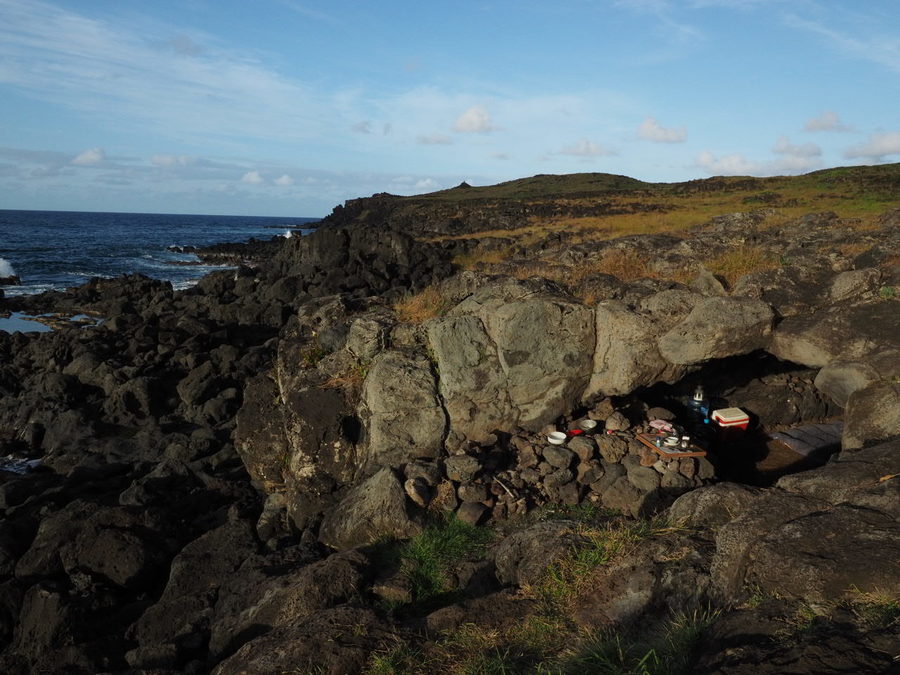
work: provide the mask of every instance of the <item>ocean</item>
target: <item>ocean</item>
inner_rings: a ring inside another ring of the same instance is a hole
[[[226,242],[243,242],[252,238],[267,240],[273,237],[307,233],[309,224],[321,219],[305,218],[84,212],[0,210],[0,277],[13,273],[21,278],[21,286],[3,286],[6,296],[36,293],[79,285],[96,276],[108,278],[130,273],[140,273],[150,277],[170,281],[177,290],[189,287],[205,274],[219,267],[184,263],[197,262],[196,256],[168,251],[169,246],[203,246]]]

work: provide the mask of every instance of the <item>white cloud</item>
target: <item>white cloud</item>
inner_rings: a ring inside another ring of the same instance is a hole
[[[786,136],[780,136],[773,149],[773,153],[801,158],[816,157],[823,155],[820,147],[813,143],[807,143],[800,145],[793,145]]]
[[[483,106],[473,106],[468,109],[458,117],[453,127],[454,131],[466,133],[488,133],[496,129],[493,125],[490,113]]]
[[[802,173],[819,168],[820,164],[818,160],[812,157],[786,154],[773,161],[761,162],[747,159],[744,155],[737,153],[726,155],[720,157],[709,151],[703,151],[697,157],[694,165],[712,175],[740,175],[765,176]]]
[[[825,131],[844,132],[851,131],[852,127],[842,124],[837,113],[830,111],[825,111],[819,116],[809,119],[804,126],[804,130],[812,132],[819,131]]]
[[[355,123],[351,128],[353,132],[367,134],[371,134],[372,130],[371,123],[366,120]]]
[[[287,187],[292,185],[296,182],[292,177],[286,174],[283,174],[272,182],[276,185],[283,187]]]
[[[651,141],[661,143],[680,143],[685,141],[687,136],[686,127],[670,128],[661,127],[653,117],[647,117],[642,123],[637,131],[640,138]]]
[[[595,143],[587,139],[583,139],[573,145],[565,147],[556,154],[560,154],[581,157],[589,157],[610,156],[618,153],[600,144]]]
[[[156,154],[151,157],[151,163],[155,166],[169,168],[167,167],[189,166],[196,163],[196,158],[185,155],[161,154]]]
[[[761,165],[756,162],[749,161],[742,155],[737,153],[718,157],[709,151],[703,151],[698,156],[695,161],[696,166],[714,175],[742,175],[753,174],[759,172]]]
[[[103,163],[106,158],[104,150],[98,147],[83,151],[71,160],[71,164],[79,166],[95,166]]]
[[[258,185],[263,183],[264,179],[261,175],[259,171],[254,170],[249,172],[245,173],[241,179],[241,182],[246,184],[253,185]]]
[[[426,190],[435,190],[438,186],[438,182],[431,178],[426,178],[417,181],[414,186],[415,189]]]
[[[872,161],[881,161],[886,156],[900,154],[900,132],[881,132],[872,134],[866,142],[860,145],[849,148],[844,153],[845,158],[859,158],[868,159]]]
[[[452,138],[446,135],[438,133],[432,133],[434,134],[421,135],[416,138],[416,143],[424,145],[448,145],[453,143]]]

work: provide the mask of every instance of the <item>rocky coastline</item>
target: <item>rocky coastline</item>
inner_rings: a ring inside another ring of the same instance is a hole
[[[235,263],[182,292],[140,275],[93,281],[67,291],[2,298],[2,311],[84,313],[106,318],[97,326],[61,325],[47,334],[0,333],[0,455],[40,462],[22,473],[0,472],[0,671],[92,673],[430,672],[465,659],[448,647],[471,626],[509,641],[481,646],[482,657],[508,654],[507,672],[532,672],[539,661],[560,672],[603,672],[585,667],[587,637],[658,630],[672,617],[707,612],[681,673],[890,672],[900,653],[900,325],[896,292],[900,283],[900,208],[885,208],[867,231],[829,212],[810,213],[767,228],[756,210],[713,217],[681,235],[640,234],[577,242],[556,234],[517,248],[490,269],[452,262],[505,236],[438,237],[511,227],[537,207],[524,203],[455,208],[378,195],[340,207],[310,236],[212,248],[201,259]],[[817,462],[771,472],[739,459],[740,442],[721,441],[710,456],[667,458],[637,440],[654,420],[675,420],[699,384],[710,398],[751,411],[755,428],[773,430],[840,421],[841,445]],[[425,597],[403,554],[442,523],[460,523],[488,537],[440,571],[440,591]],[[727,281],[703,267],[712,255],[749,244],[773,249],[790,262]],[[638,251],[662,274],[626,280],[607,274],[573,275],[569,284],[551,271],[584,269],[594,259]],[[602,532],[631,533],[627,542],[567,586],[564,602],[548,591],[548,575],[569,579]],[[512,627],[553,620],[568,646],[525,649]],[[598,425],[558,446],[546,442],[549,431],[575,429],[586,418]],[[402,310],[424,296],[430,312],[422,318]],[[652,212],[635,192],[628,213]],[[608,214],[625,207],[606,202],[595,207]],[[692,268],[680,281],[665,272]]]

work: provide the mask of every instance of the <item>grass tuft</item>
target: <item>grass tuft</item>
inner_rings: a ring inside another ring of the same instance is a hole
[[[404,322],[418,324],[430,319],[443,315],[450,307],[450,303],[436,286],[430,285],[418,293],[414,294],[409,294],[395,304],[393,308],[398,318]]]
[[[781,260],[772,253],[758,246],[744,246],[728,251],[706,262],[706,266],[713,274],[723,277],[731,288],[742,277],[748,274],[760,272],[778,268],[782,264]]]
[[[436,523],[428,526],[422,533],[403,543],[399,552],[402,573],[408,578],[412,586],[413,597],[417,603],[425,604],[453,590],[447,580],[453,566],[482,550],[492,535],[489,529],[470,525],[454,516],[449,516]]]

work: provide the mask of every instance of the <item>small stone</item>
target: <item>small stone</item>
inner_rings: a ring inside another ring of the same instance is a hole
[[[538,465],[537,470],[541,476],[546,476],[555,471],[557,468],[545,461],[543,461]]]
[[[544,486],[550,488],[557,488],[561,486],[574,481],[575,476],[569,469],[560,469],[550,474],[544,478]]]
[[[406,479],[404,486],[404,490],[409,497],[414,503],[422,508],[427,508],[432,496],[430,487],[424,478],[420,477]]]
[[[605,472],[602,467],[595,459],[590,462],[583,462],[578,465],[576,479],[579,483],[586,484],[590,484],[601,478]]]
[[[611,431],[624,431],[629,429],[631,425],[626,417],[620,412],[616,411],[606,418],[605,425],[606,430]]]
[[[643,446],[640,451],[640,462],[641,466],[646,467],[652,467],[656,463],[658,459],[658,455],[653,451],[645,446]]]
[[[625,467],[618,463],[601,463],[605,473],[600,480],[591,484],[591,490],[601,494],[607,490],[610,485],[626,474]]]
[[[450,481],[446,480],[439,483],[435,491],[435,495],[431,502],[431,509],[436,508],[445,511],[452,511],[456,509],[459,504],[453,484]]]
[[[457,490],[458,498],[463,502],[482,502],[488,499],[488,487],[482,484],[467,482],[460,484]]]
[[[678,465],[678,472],[687,478],[691,479],[697,474],[697,467],[692,458],[684,458],[679,460]]]
[[[420,460],[414,460],[406,464],[404,471],[405,476],[410,479],[421,478],[430,486],[435,486],[440,482],[441,476],[440,466],[435,462]]]
[[[599,452],[602,458],[608,462],[615,463],[620,462],[627,453],[628,449],[627,443],[622,439],[615,436],[604,435],[597,438]]]
[[[705,456],[697,458],[698,469],[697,476],[702,480],[710,480],[715,477],[715,468]]]
[[[675,471],[666,471],[662,476],[660,482],[660,486],[670,492],[679,492],[689,490],[692,486],[692,481],[680,473]]]
[[[648,467],[640,466],[629,467],[627,475],[629,481],[643,492],[649,492],[656,489],[660,484],[660,475],[654,470]]]
[[[580,500],[580,490],[575,482],[570,482],[558,487],[556,491],[556,497],[558,501],[568,505],[577,505]]]
[[[533,485],[537,484],[541,480],[541,476],[540,472],[532,468],[521,470],[520,475],[522,481],[527,484]]]
[[[665,473],[668,469],[670,462],[659,458],[654,464],[652,468],[661,474]]]
[[[572,463],[576,455],[570,449],[559,446],[548,446],[543,449],[543,454],[544,458],[548,463],[557,468],[568,468]]]
[[[612,402],[609,398],[605,398],[597,402],[591,410],[588,416],[592,419],[597,420],[601,420],[605,419],[614,412],[614,408]]]
[[[668,409],[661,407],[652,407],[647,412],[647,419],[651,421],[656,420],[672,421],[672,420],[676,419],[676,415]]]
[[[529,444],[519,449],[517,458],[519,467],[524,468],[534,468],[539,463],[539,457],[534,447]]]
[[[371,589],[374,594],[381,599],[387,602],[401,604],[409,603],[413,601],[412,586],[406,574],[396,573],[385,579],[377,581],[374,583]]]
[[[478,502],[466,502],[460,506],[456,513],[458,518],[462,521],[471,525],[477,525],[485,515],[488,510],[486,506]]]
[[[470,481],[481,468],[481,464],[476,458],[469,455],[458,455],[447,457],[444,462],[445,472],[448,478],[454,481],[461,482]]]
[[[581,461],[587,461],[593,458],[596,450],[596,443],[592,439],[581,436],[576,436],[569,441],[567,445],[569,449],[577,455]]]

